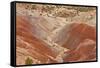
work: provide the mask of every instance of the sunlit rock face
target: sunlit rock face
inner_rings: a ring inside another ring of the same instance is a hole
[[[42,64],[57,63],[70,62],[87,61],[95,61],[96,59],[96,23],[95,18],[96,14],[93,10],[93,17],[89,17],[92,18],[88,20],[87,21],[87,16],[82,15],[84,14],[88,15],[88,17],[91,16],[90,12],[80,12],[79,14],[72,18],[73,17],[72,16],[68,18],[67,19],[73,18],[72,19],[66,21],[66,18],[62,17],[57,17],[53,16],[50,14],[46,12],[44,12],[41,14],[42,11],[38,9],[30,11],[32,10],[28,9],[25,9],[25,7],[21,5],[17,4],[16,21],[16,61],[17,65],[27,65],[28,63],[31,64]],[[77,11],[75,10],[68,10],[67,8],[68,13],[70,13],[70,15],[73,11]],[[82,19],[83,17],[85,21],[80,20],[82,16]],[[37,7],[43,8],[41,7],[41,5]],[[28,6],[30,6],[29,3]],[[56,11],[55,9],[54,11]],[[92,25],[91,23],[92,21]],[[21,7],[18,7],[19,6]],[[65,11],[65,8],[64,9]],[[92,11],[91,12],[92,14]],[[75,16],[75,13],[74,14]]]
[[[47,63],[50,62],[48,63],[55,62],[56,62],[54,58],[58,55],[51,49],[50,48],[48,45],[49,44],[47,44],[40,39],[36,38],[34,35],[35,31],[33,30],[35,29],[33,25],[32,27],[32,24],[30,24],[28,17],[24,16],[17,16],[17,28],[16,26],[17,30],[17,33],[16,31],[17,37],[16,42],[17,40],[16,44],[17,42],[17,64],[25,64],[25,60],[27,57],[31,57],[33,59],[33,63],[36,63],[34,64],[39,63]]]
[[[79,24],[75,23],[68,25],[68,27],[65,26],[60,29],[56,34],[48,30],[46,32],[46,28],[44,24],[44,27],[43,24],[40,24],[40,26],[36,26],[40,22],[36,21],[35,22],[37,23],[31,23],[29,17],[23,16],[17,16],[17,33],[16,31],[17,37],[16,41],[17,45],[17,64],[24,64],[27,57],[31,57],[33,59],[33,63],[36,64],[51,63],[68,62],[84,61],[95,60],[96,60],[96,32],[95,28],[86,24]],[[54,34],[52,38],[51,34]],[[43,28],[40,27],[42,26]],[[45,21],[44,19],[43,21]]]

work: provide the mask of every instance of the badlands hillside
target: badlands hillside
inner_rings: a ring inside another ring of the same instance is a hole
[[[96,8],[94,7],[86,7],[64,6],[52,5],[34,4],[29,4],[23,3],[21,4],[17,4],[16,7],[17,8],[16,13],[16,35],[17,33],[16,42],[16,46],[17,44],[16,51],[16,57],[17,55],[16,61],[17,65],[34,64],[39,64],[58,63],[68,62],[87,61],[95,61],[96,59]]]

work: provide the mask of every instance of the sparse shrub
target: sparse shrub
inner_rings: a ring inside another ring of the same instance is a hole
[[[30,59],[29,57],[25,60],[25,64],[28,65],[33,63],[32,59]]]

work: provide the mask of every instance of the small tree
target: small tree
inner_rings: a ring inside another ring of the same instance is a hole
[[[30,9],[37,9],[37,6],[36,5],[32,5],[32,8]]]
[[[33,63],[32,59],[30,59],[29,57],[25,60],[25,64],[28,65]]]

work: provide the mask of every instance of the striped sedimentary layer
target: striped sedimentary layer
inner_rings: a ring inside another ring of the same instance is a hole
[[[28,62],[30,63],[30,59],[32,61],[31,64],[40,64],[57,63],[69,62],[86,61],[92,61],[96,60],[96,15],[94,11],[92,13],[92,10],[90,15],[89,13],[91,12],[82,12],[75,16],[76,17],[71,17],[67,18],[68,20],[66,21],[66,18],[60,17],[53,17],[50,13],[49,15],[44,12],[41,16],[41,10],[37,9],[37,10],[30,11],[30,9],[26,10],[24,6],[19,5],[19,7],[17,7],[16,18],[16,61],[17,65],[24,65]],[[67,9],[70,14],[70,12],[71,11],[71,14],[73,10],[69,10]],[[71,18],[72,18],[70,22],[69,19]],[[25,6],[27,5],[25,4],[24,4]],[[90,16],[92,15],[93,17]],[[91,17],[91,21],[90,19]],[[28,58],[28,61],[27,60]]]
[[[31,18],[27,16],[23,16],[17,15],[17,20],[16,25],[17,23],[16,29],[17,27],[16,31],[17,39],[16,37],[17,50],[16,48],[17,58],[17,64],[25,64],[25,59],[26,61],[27,57],[31,58],[33,62],[33,64],[37,64],[52,63],[72,62],[81,61],[89,61],[96,60],[96,31],[95,27],[86,24],[80,23],[75,23],[64,25],[63,26],[59,25],[59,27],[56,27],[57,26],[53,24],[54,19],[52,22],[52,23],[54,26],[49,25],[49,24],[51,21],[48,22],[46,18],[40,17],[32,17],[32,20]],[[56,28],[55,30],[53,29],[55,26]]]

